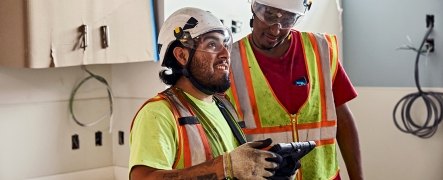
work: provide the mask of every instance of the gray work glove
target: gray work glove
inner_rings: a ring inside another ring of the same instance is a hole
[[[293,156],[284,157],[282,163],[280,163],[279,168],[272,177],[271,177],[268,179],[275,180],[286,180],[295,179],[291,177],[295,174],[296,170],[300,168],[301,166],[299,159],[300,158],[294,158]]]
[[[272,176],[278,167],[282,160],[281,156],[275,153],[265,150],[260,150],[272,144],[272,140],[270,138],[260,141],[248,142],[234,149],[232,152],[226,153],[223,156],[224,164],[225,176],[234,179],[234,178],[244,180],[254,179],[255,180],[266,179]]]

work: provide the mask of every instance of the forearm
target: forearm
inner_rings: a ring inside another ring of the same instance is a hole
[[[338,121],[337,130],[337,138],[338,144],[348,172],[349,178],[352,180],[359,180],[363,179],[363,175],[361,163],[361,157],[359,143],[358,133],[351,113],[346,104],[343,105],[337,108],[337,117]]]
[[[215,180],[224,179],[225,177],[224,173],[223,156],[219,156],[219,157],[191,167],[179,170],[160,170],[152,168],[145,166],[136,166],[131,169],[130,178],[132,180],[146,180],[153,179],[157,180],[162,179],[176,179],[191,180],[202,179]]]

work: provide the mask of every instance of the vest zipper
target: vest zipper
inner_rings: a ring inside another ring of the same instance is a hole
[[[290,114],[290,116],[292,127],[292,131],[293,139],[294,143],[296,141],[298,141],[298,137],[296,132],[297,126],[296,128],[297,124],[298,116],[297,114]]]

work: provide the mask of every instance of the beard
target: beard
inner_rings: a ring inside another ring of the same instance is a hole
[[[218,64],[212,64],[210,60],[206,60],[210,58],[211,57],[204,58],[204,57],[200,59],[196,58],[192,60],[190,65],[189,67],[189,71],[191,78],[201,86],[207,90],[217,93],[224,93],[228,88],[229,90],[230,84],[229,73],[223,73],[223,74],[215,72],[215,66]]]

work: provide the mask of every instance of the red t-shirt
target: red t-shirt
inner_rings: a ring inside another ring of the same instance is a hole
[[[291,43],[289,49],[282,57],[274,58],[268,57],[256,50],[254,52],[259,65],[274,93],[282,104],[291,114],[295,114],[307,99],[309,87],[308,76],[304,59],[304,55],[299,32],[295,31],[291,31]],[[336,76],[332,87],[334,96],[335,106],[339,106],[356,97],[357,94],[346,73],[339,62]],[[301,82],[301,86],[296,84]]]

